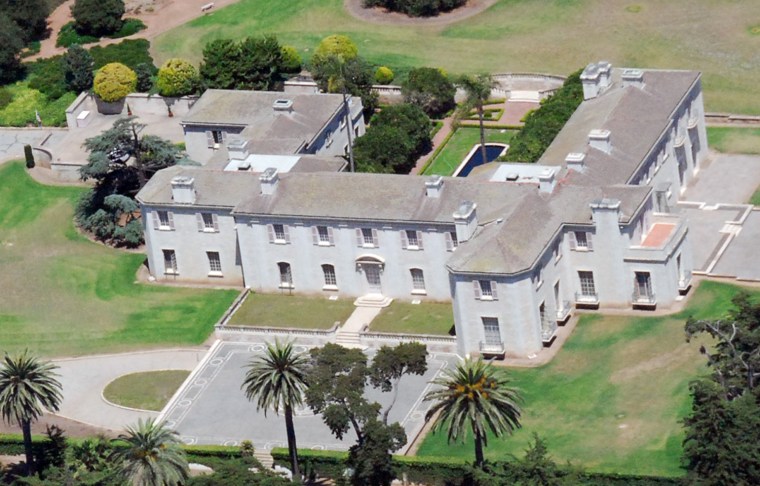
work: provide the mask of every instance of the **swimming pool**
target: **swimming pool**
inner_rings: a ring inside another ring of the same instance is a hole
[[[486,153],[486,161],[483,161],[482,157],[482,153],[480,149],[480,144],[476,144],[457,168],[452,175],[455,177],[467,177],[474,168],[496,159],[505,153],[510,146],[506,144],[496,143],[485,143]]]

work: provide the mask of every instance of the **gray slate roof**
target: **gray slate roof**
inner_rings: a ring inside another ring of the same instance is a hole
[[[567,154],[573,152],[586,153],[585,165],[587,169],[582,176],[575,175],[572,180],[574,184],[589,186],[626,183],[634,174],[660,136],[670,124],[672,113],[690,89],[700,79],[700,73],[695,71],[643,70],[643,88],[631,86],[622,87],[621,80],[622,69],[612,69],[612,84],[606,91],[596,98],[584,101],[574,113],[538,162],[544,165],[563,165]],[[588,147],[588,133],[594,129],[605,129],[611,132],[610,138],[612,150],[610,154]]]
[[[342,94],[295,94],[279,92],[223,90],[211,89],[206,91],[182,120],[182,124],[194,125],[245,126],[242,137],[252,141],[251,150],[256,153],[277,154],[293,154],[304,144],[312,140],[342,107]],[[272,104],[279,99],[293,100],[292,111],[275,111]]]

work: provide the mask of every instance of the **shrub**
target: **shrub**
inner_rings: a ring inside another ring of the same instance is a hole
[[[198,73],[195,67],[186,60],[175,58],[166,61],[159,70],[156,84],[160,95],[172,97],[184,96],[194,92],[198,84]]]
[[[37,40],[31,41],[21,53],[21,57],[24,58],[32,56],[39,53],[41,49],[41,42]]]
[[[78,33],[99,37],[116,33],[122,27],[123,23],[122,17],[125,12],[124,0],[76,0],[71,10],[75,23],[75,28]]]
[[[35,114],[36,110],[41,118],[44,126],[66,126],[65,110],[76,98],[75,94],[68,92],[57,99],[51,99],[36,89],[31,89],[27,82],[20,82],[5,88],[13,95],[13,100],[5,108],[0,110],[0,125],[20,127],[37,124]]]
[[[90,49],[90,53],[94,60],[94,69],[99,69],[107,64],[114,62],[118,62],[123,64],[134,70],[136,69],[138,65],[143,63],[148,64],[151,68],[154,75],[157,70],[153,63],[153,59],[149,52],[150,42],[144,39],[129,39],[116,44],[107,45],[103,47],[99,46],[95,46]]]
[[[66,74],[62,55],[58,55],[50,58],[40,59],[27,65],[29,87],[37,90],[41,92],[51,99],[58,99],[70,90],[66,83]]]
[[[118,31],[108,37],[112,38],[121,38],[130,36],[146,28],[146,26],[142,20],[133,18],[125,19],[121,27]]]
[[[79,34],[75,28],[74,22],[68,22],[60,30],[57,37],[56,44],[57,47],[68,47],[74,44],[82,45],[97,42],[99,37],[83,34]]]
[[[26,166],[29,169],[34,168],[35,164],[35,162],[31,145],[27,144],[25,145],[24,146],[24,152],[25,156]]]
[[[62,61],[64,67],[65,81],[68,88],[72,91],[78,93],[89,90],[92,86],[93,82],[93,60],[91,55],[83,48],[79,44],[74,44],[69,48]]]
[[[0,84],[13,81],[19,78],[22,73],[22,71],[18,56],[24,46],[22,38],[22,30],[2,12],[0,12]]]
[[[427,67],[423,67],[410,70],[407,79],[402,85],[402,91],[405,101],[420,107],[426,114],[432,118],[442,117],[456,106],[454,98],[457,90],[445,73],[438,69]]]
[[[392,11],[403,13],[410,16],[417,17],[425,17],[436,16],[441,13],[450,11],[465,4],[467,0],[363,0],[364,7],[380,7]]]
[[[130,93],[135,92],[137,81],[137,77],[134,71],[123,64],[119,63],[110,63],[99,70],[95,76],[94,83],[94,90],[96,95],[105,102],[114,102],[123,99]]]
[[[0,110],[2,110],[8,106],[12,102],[13,98],[13,94],[9,90],[5,88],[0,88]]]
[[[135,72],[137,76],[137,91],[142,93],[146,93],[151,91],[153,87],[153,80],[154,66],[144,63],[138,64],[135,69]]]
[[[322,60],[332,56],[339,57],[343,62],[358,57],[358,47],[348,36],[335,34],[324,38],[317,47],[313,57]],[[317,62],[314,58],[311,62]]]
[[[385,66],[379,66],[375,73],[375,82],[378,84],[385,85],[389,84],[393,81],[394,77],[393,71],[389,68]]]
[[[281,50],[282,54],[282,64],[283,72],[291,74],[295,74],[300,72],[302,67],[302,59],[296,48],[292,46],[282,46]]]

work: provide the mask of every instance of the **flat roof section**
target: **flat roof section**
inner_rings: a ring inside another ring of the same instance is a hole
[[[655,223],[646,238],[642,242],[640,246],[644,247],[657,248],[661,247],[668,239],[677,225],[670,223]]]

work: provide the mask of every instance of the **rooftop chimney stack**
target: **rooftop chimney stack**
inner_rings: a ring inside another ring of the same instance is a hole
[[[632,86],[640,89],[644,87],[643,71],[639,69],[625,69],[622,73],[622,87]]]
[[[598,65],[593,63],[587,65],[580,76],[583,88],[584,100],[596,98],[600,93],[600,77],[601,77]]]
[[[248,157],[249,153],[249,147],[248,149],[249,142],[246,140],[239,139],[235,139],[227,142],[227,147],[230,159],[233,160],[244,160]]]
[[[430,178],[429,180],[425,181],[426,196],[432,198],[438,198],[442,192],[443,186],[443,177],[439,175]]]
[[[600,81],[599,79],[600,87],[600,92],[604,91],[610,86],[611,82],[611,72],[612,66],[610,62],[604,61],[599,61],[597,65],[600,75]]]
[[[556,182],[555,171],[549,168],[542,170],[538,177],[539,181],[539,191],[542,192],[551,193],[555,186]]]
[[[610,131],[605,129],[595,129],[590,131],[588,136],[589,144],[592,148],[602,151],[609,154],[612,148],[610,138]]]
[[[569,170],[573,170],[580,173],[584,171],[585,167],[584,160],[585,162],[585,153],[576,152],[572,152],[567,155],[565,159],[566,165]]]
[[[478,221],[476,212],[477,204],[470,201],[463,201],[458,208],[453,214],[455,225],[457,241],[461,242],[468,241],[473,235],[477,229]]]
[[[194,187],[194,178],[187,176],[176,176],[171,180],[172,194],[172,198],[176,204],[194,204],[196,200],[196,195]]]
[[[261,194],[266,195],[272,195],[275,191],[278,184],[279,179],[279,175],[276,168],[267,168],[259,177],[261,189]]]

